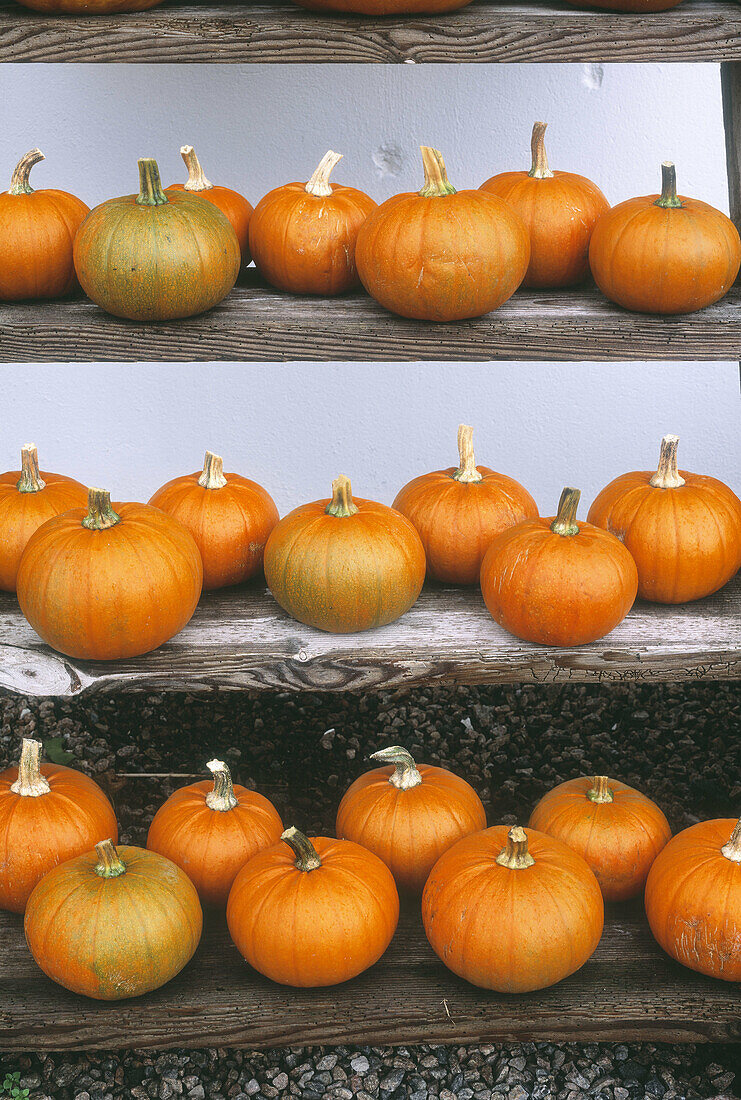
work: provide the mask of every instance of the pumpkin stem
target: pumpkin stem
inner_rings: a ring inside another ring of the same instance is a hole
[[[325,509],[325,513],[340,518],[345,518],[356,514],[359,510],[353,501],[350,481],[345,475],[341,475],[332,482],[332,498]]]
[[[290,827],[281,834],[281,840],[285,841],[292,849],[297,857],[295,864],[300,871],[309,872],[322,866],[321,860],[310,840],[294,827]]]
[[[109,491],[91,487],[88,491],[88,512],[82,520],[82,526],[90,530],[101,531],[114,526],[121,521],[121,517],[116,513],[111,504]]]
[[[41,774],[40,765],[40,759],[42,748],[42,743],[33,739],[23,738],[17,778],[10,789],[15,794],[26,797],[37,797],[50,793],[50,786],[46,778]]]
[[[126,869],[125,865],[119,856],[116,848],[110,838],[100,842],[95,845],[95,850],[98,855],[99,860],[94,869],[96,874],[104,878],[115,878],[126,873]]]
[[[40,475],[37,449],[34,443],[23,445],[21,452],[21,475],[16,485],[17,490],[22,493],[28,493],[39,492],[45,488],[45,483]]]
[[[227,484],[227,480],[223,473],[223,458],[209,451],[206,450],[203,469],[198,481],[198,483],[201,487],[214,490],[224,488]]]
[[[188,179],[184,185],[184,190],[191,192],[202,192],[213,188],[213,185],[204,174],[202,167],[193,147],[189,145],[183,145],[180,150],[181,156],[185,164],[189,174]]]
[[[458,429],[458,435],[459,467],[452,476],[456,480],[462,483],[474,483],[482,481],[483,477],[476,467],[472,438],[474,429],[470,426],[461,424]]]
[[[379,761],[383,763],[395,765],[395,771],[389,778],[389,783],[400,790],[409,790],[421,784],[422,778],[410,753],[403,746],[393,745],[371,754],[370,759]]]
[[[655,201],[655,205],[661,208],[671,209],[672,208],[680,208],[684,205],[677,195],[676,184],[676,170],[675,165],[671,162],[663,162],[661,167],[662,173],[662,191],[660,197]]]
[[[420,146],[423,163],[425,180],[419,195],[423,197],[440,197],[455,194],[456,190],[448,179],[444,160],[442,154],[437,150],[430,147]]]
[[[612,803],[614,799],[613,793],[609,787],[609,779],[605,776],[594,776],[594,786],[587,791],[586,796],[590,801],[600,804],[607,803]]]
[[[544,122],[535,122],[532,129],[531,142],[532,165],[528,175],[532,178],[538,179],[553,178],[554,174],[549,167],[545,146],[545,132],[548,124]]]
[[[721,852],[725,857],[733,862],[741,863],[741,819],[739,819],[727,843],[722,847]]]
[[[214,759],[207,763],[206,767],[212,772],[214,780],[214,789],[206,794],[205,802],[209,808],[216,811],[225,812],[233,809],[238,805],[238,801],[234,794],[230,771],[225,762]]]
[[[45,159],[44,154],[37,148],[31,150],[22,157],[13,171],[9,193],[12,195],[33,194],[34,190],[31,186],[29,180],[30,172],[34,165]]]
[[[316,197],[329,197],[332,193],[332,187],[329,182],[329,176],[344,155],[329,150],[321,160],[315,171],[305,186],[305,192]]]
[[[496,864],[514,870],[526,869],[534,864],[536,860],[529,854],[527,835],[522,827],[514,826],[509,830],[507,842],[505,847],[496,858]]]
[[[653,487],[668,489],[680,487],[685,484],[685,479],[679,474],[677,460],[679,437],[675,435],[667,435],[662,438],[659,463],[657,471],[651,478],[649,484]]]
[[[552,532],[562,536],[573,536],[579,533],[579,527],[576,522],[576,515],[580,498],[580,490],[573,488],[567,487],[562,491],[556,516],[550,527]]]
[[[157,161],[152,158],[143,158],[138,160],[140,187],[140,191],[136,199],[137,205],[150,206],[166,205],[169,201],[162,187]]]

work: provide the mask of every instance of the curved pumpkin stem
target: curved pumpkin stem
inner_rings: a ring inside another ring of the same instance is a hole
[[[507,842],[505,847],[496,858],[496,863],[509,869],[518,870],[526,869],[534,864],[536,860],[529,854],[527,835],[522,827],[514,826],[509,830]]]
[[[325,509],[325,513],[339,518],[346,518],[358,513],[359,509],[352,500],[351,481],[345,475],[341,475],[332,482],[332,498]]]
[[[448,179],[444,160],[442,154],[437,150],[430,147],[420,146],[424,168],[425,182],[418,194],[423,197],[440,197],[455,194],[456,190]]]
[[[42,748],[42,743],[33,739],[23,738],[17,778],[10,789],[13,793],[25,797],[37,797],[42,796],[50,792],[50,786],[47,780],[42,774],[40,768],[40,760]]]
[[[214,780],[214,788],[206,796],[205,801],[207,806],[214,811],[225,812],[232,810],[239,804],[234,792],[230,771],[225,762],[214,759],[207,763],[206,767],[212,772]]]
[[[532,165],[528,175],[532,178],[538,179],[553,178],[554,174],[549,167],[545,146],[545,132],[548,124],[544,122],[535,122],[532,129],[531,142]]]
[[[676,185],[676,170],[675,165],[671,162],[663,162],[661,167],[662,173],[662,191],[660,197],[655,201],[654,205],[666,209],[681,208],[683,205],[677,194]]]
[[[44,160],[45,156],[39,149],[35,148],[26,153],[17,164],[12,174],[9,194],[14,195],[32,194],[34,190],[31,186],[29,180],[30,172],[34,165]]]
[[[422,778],[410,753],[403,746],[393,745],[371,754],[370,759],[386,764],[391,764],[395,765],[395,771],[389,778],[389,783],[400,790],[409,790],[421,784]]]
[[[160,175],[157,163],[153,158],[143,158],[138,161],[140,184],[140,191],[136,199],[136,204],[144,206],[157,206],[167,204],[169,201],[162,187]]]
[[[191,192],[201,192],[213,189],[213,185],[204,174],[202,167],[193,147],[189,145],[181,146],[180,153],[189,173],[188,179],[184,185],[184,190]]]
[[[562,492],[556,516],[550,527],[551,531],[556,534],[569,537],[578,534],[580,528],[576,522],[576,516],[581,493],[579,489],[567,487]]]
[[[98,855],[99,860],[94,869],[96,874],[104,878],[113,878],[118,877],[126,873],[126,866],[120,858],[116,848],[110,838],[100,842],[95,845],[95,850]]]
[[[21,452],[21,474],[16,486],[17,490],[22,493],[28,493],[39,492],[45,488],[45,483],[40,475],[37,449],[34,443],[23,445]]]
[[[681,487],[686,483],[679,473],[677,456],[679,437],[675,435],[667,435],[662,438],[660,456],[657,472],[651,477],[649,484],[653,487],[664,489],[671,489]]]
[[[329,180],[332,171],[344,155],[329,150],[322,159],[305,187],[306,192],[316,197],[329,197],[333,192]]]
[[[458,430],[458,435],[457,439],[459,455],[459,467],[452,476],[456,480],[465,484],[476,483],[482,481],[483,477],[476,467],[473,445],[473,426],[460,424]]]
[[[609,779],[605,776],[595,776],[593,786],[586,793],[586,797],[591,801],[598,804],[612,803],[614,799],[613,793],[609,787]]]
[[[290,827],[282,833],[281,840],[285,841],[292,849],[297,857],[295,865],[301,872],[309,872],[322,866],[321,859],[308,838],[294,827]]]
[[[741,863],[741,819],[739,819],[727,843],[722,847],[721,852],[725,857],[733,862]]]
[[[202,472],[198,480],[198,484],[204,488],[214,490],[224,488],[227,484],[227,480],[223,473],[223,458],[209,451],[205,452],[204,464]]]
[[[121,521],[121,517],[116,513],[111,504],[109,491],[91,487],[88,491],[88,512],[82,520],[82,526],[90,530],[101,531],[114,526]]]

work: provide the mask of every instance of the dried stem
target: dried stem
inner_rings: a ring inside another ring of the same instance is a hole
[[[332,171],[342,158],[343,155],[329,150],[322,159],[311,177],[304,187],[306,192],[316,197],[327,197],[331,195],[333,190],[329,180]]]
[[[393,745],[372,754],[370,759],[386,764],[391,764],[395,765],[395,771],[389,778],[389,783],[400,790],[409,790],[421,784],[422,778],[410,753],[403,746]]]
[[[535,861],[528,851],[528,840],[524,829],[518,826],[514,826],[509,830],[507,842],[505,847],[496,858],[496,863],[501,866],[515,870],[525,869],[533,865]]]
[[[40,475],[37,449],[34,443],[23,445],[21,452],[21,474],[16,486],[17,490],[22,493],[32,493],[42,491],[45,487],[45,483]]]
[[[351,482],[346,476],[341,475],[332,482],[332,498],[326,507],[325,513],[340,518],[345,518],[356,514],[359,510],[352,499]]]
[[[42,743],[33,739],[23,738],[17,778],[10,788],[13,793],[25,797],[37,797],[50,793],[50,786],[47,780],[42,774],[40,768],[40,760],[42,748]]]
[[[683,486],[685,481],[678,472],[677,454],[679,437],[674,435],[667,435],[662,438],[660,456],[657,472],[651,478],[649,483],[653,487],[664,489],[671,489]]]
[[[223,473],[223,458],[209,451],[206,451],[204,461],[203,469],[197,483],[204,488],[214,490],[224,488],[227,484],[227,480]]]

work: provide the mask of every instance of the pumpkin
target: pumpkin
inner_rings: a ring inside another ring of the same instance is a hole
[[[666,435],[662,441],[657,471],[637,471],[618,476],[599,493],[589,510],[588,521],[617,536],[632,554],[638,568],[638,593],[644,599],[667,604],[682,603],[702,598],[715,592],[729,581],[741,565],[741,501],[727,485],[712,477],[677,470],[678,436]]]
[[[489,612],[498,623],[518,638],[545,645],[576,646],[602,638],[623,620],[634,603],[637,590],[637,570],[631,555],[616,537],[588,523],[576,523],[576,515],[580,494],[578,489],[565,488],[561,496],[557,516],[526,521],[505,531],[493,540],[483,560],[481,574],[482,593]]]
[[[499,197],[481,190],[456,191],[448,179],[442,155],[436,149],[421,147],[426,182],[419,193],[404,193],[387,200],[366,220],[357,237],[356,262],[359,276],[368,293],[389,311],[414,319],[444,322],[480,316],[501,306],[521,284],[529,264],[530,250],[527,232],[519,216]]]
[[[718,819],[698,823],[682,831],[669,842],[654,862],[646,882],[645,907],[651,931],[662,949],[684,966],[704,974],[729,981],[741,982],[741,823],[731,819]]]
[[[253,211],[253,207],[244,196],[229,188],[211,183],[204,173],[193,146],[187,145],[181,147],[180,152],[188,171],[188,180],[183,184],[172,184],[166,192],[183,191],[207,200],[213,204],[226,216],[235,232],[240,247],[242,267],[247,267],[251,260],[249,249],[249,226]]]
[[[17,594],[21,610],[37,633],[54,649],[71,657],[94,660],[111,660],[136,656],[155,649],[183,628],[194,612],[202,588],[202,566],[198,549],[190,533],[172,517],[147,505],[132,503],[112,505],[109,492],[91,487],[87,509],[73,509],[45,523],[29,540],[18,569]]]
[[[666,818],[658,806],[639,791],[621,782],[602,776],[577,778],[562,783],[546,794],[537,804],[530,818],[530,827],[562,841],[585,859],[597,878],[605,900],[613,902],[627,900],[641,893],[653,861],[671,838],[671,831]]]
[[[427,881],[421,902],[424,928],[432,948],[450,970],[475,985],[505,993],[520,993],[548,987],[577,971],[590,958],[599,943],[604,923],[604,905],[598,882],[583,858],[559,841],[535,830],[499,825],[460,840],[437,861]]]
[[[422,588],[425,574],[424,548],[413,525],[397,511],[377,502],[352,497],[350,480],[341,476],[332,483],[332,498],[303,505],[285,516],[270,533],[265,549],[264,566],[267,583],[277,603],[299,622],[333,633],[351,633],[391,623],[413,606]]]
[[[328,177],[342,156],[330,150],[326,153],[309,181],[290,183],[272,190],[260,200],[255,209],[249,232],[251,251],[260,274],[276,288],[295,294],[337,295],[357,287],[359,282],[355,264],[355,248],[359,229],[371,212],[376,209],[376,204],[366,193],[351,187],[331,184]]]
[[[142,158],[139,162],[140,194],[114,198],[94,208],[82,224],[74,241],[74,263],[81,286],[94,302],[113,315],[138,321],[167,320],[198,315],[219,303],[233,287],[240,269],[241,255],[238,240],[229,220],[214,204],[188,192],[163,192],[156,161]]]
[[[592,234],[589,252],[590,265],[596,283],[608,299],[629,310],[660,314],[681,314],[698,310],[722,298],[733,285],[741,264],[741,242],[737,229],[725,214],[698,200],[677,195],[675,166],[667,162],[662,165],[662,194],[630,199],[614,207],[600,218]]]
[[[28,179],[34,165],[45,159],[40,149],[33,149],[22,157],[12,175],[10,189],[0,194],[0,300],[7,301],[64,297],[75,289],[77,282],[73,260],[73,241],[78,228],[89,212],[88,206],[75,196],[57,189],[33,190]]]
[[[29,949],[39,967],[55,982],[76,993],[107,1002],[135,997],[158,988],[175,976],[191,959],[199,943],[202,929],[202,913],[196,889],[185,874],[169,860],[139,847],[115,846],[110,839],[96,843],[94,851],[86,852],[49,871],[32,893],[25,914],[25,932]]]
[[[170,480],[155,493],[149,503],[172,516],[190,531],[202,556],[204,577],[203,586],[208,590],[243,582],[261,572],[265,545],[268,536],[278,521],[278,512],[272,497],[257,483],[236,473],[223,474],[223,459],[207,450],[202,471]]]
[[[224,907],[238,870],[257,852],[278,842],[284,827],[275,808],[267,798],[240,785],[234,786],[227,764],[215,759],[206,764],[213,775],[213,784],[206,781],[188,785],[175,792],[156,813],[148,833],[147,848],[169,859],[183,870],[194,884],[204,905]]]
[[[444,768],[423,764],[417,765],[409,752],[401,746],[391,746],[373,754],[370,758],[386,765],[363,774],[350,787],[339,805],[336,827],[338,837],[356,842],[374,853],[390,868],[399,889],[420,893],[433,866],[439,857],[460,838],[486,828],[485,810],[477,794],[466,781]]]
[[[356,843],[322,837],[308,838],[293,827],[284,832],[279,843],[255,855],[237,875],[227,905],[227,924],[233,941],[250,966],[277,983],[297,987],[333,986],[351,979],[375,963],[387,949],[398,923],[399,899],[392,874],[380,859]]]
[[[99,786],[84,774],[67,767],[40,763],[42,742],[23,738],[19,764],[0,773],[0,849],[4,853],[0,865],[0,908],[22,914],[33,889],[45,874],[59,864],[90,849],[102,835],[117,837],[117,825],[113,808]]]
[[[68,510],[86,504],[87,490],[81,483],[62,475],[46,472],[40,473],[37,449],[34,443],[21,448],[21,470],[0,474],[0,529],[2,533],[0,544],[0,590],[15,592],[18,566],[23,551],[31,535],[47,520]]]
[[[601,190],[586,177],[568,172],[553,171],[549,168],[544,140],[547,123],[536,122],[533,127],[531,143],[532,165],[530,170],[506,172],[492,177],[481,186],[483,190],[499,196],[515,210],[526,227],[530,241],[530,261],[524,281],[525,286],[536,288],[568,287],[583,282],[589,274],[589,242],[596,222],[610,207]]]
[[[494,537],[505,529],[526,519],[538,517],[537,505],[525,488],[512,478],[475,464],[471,426],[460,425],[458,431],[459,465],[417,477],[401,489],[392,506],[409,519],[419,534],[425,550],[428,577],[434,580],[462,584],[478,584],[484,555]]]

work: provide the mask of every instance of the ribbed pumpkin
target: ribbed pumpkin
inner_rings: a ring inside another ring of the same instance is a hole
[[[384,625],[400,617],[416,602],[426,574],[424,548],[412,524],[403,515],[380,503],[352,497],[350,480],[341,476],[333,482],[331,500],[320,500],[297,508],[281,520],[269,536],[265,551],[264,566],[267,583],[276,601],[298,621],[332,633],[350,633]]]
[[[40,763],[42,742],[23,738],[19,764],[0,773],[0,850],[4,854],[0,864],[0,908],[19,913],[23,912],[31,892],[44,875],[54,867],[90,849],[102,835],[117,838],[117,825],[113,808],[99,786],[84,774],[67,767]]]
[[[356,262],[359,276],[368,293],[387,309],[408,318],[444,322],[480,316],[501,306],[521,284],[529,265],[530,249],[527,232],[519,216],[499,198],[482,190],[457,192],[448,179],[442,155],[430,147],[421,147],[426,183],[419,193],[404,193],[387,200],[366,220],[357,237]]]
[[[589,243],[596,222],[610,207],[600,189],[586,177],[568,172],[553,171],[549,168],[544,139],[547,123],[536,122],[533,127],[531,143],[532,163],[530,170],[501,173],[488,179],[482,186],[483,190],[499,196],[516,211],[526,228],[530,241],[530,261],[523,285],[535,288],[567,287],[583,282],[589,273]]]
[[[87,509],[75,509],[45,523],[29,540],[18,569],[17,594],[21,610],[37,633],[56,650],[71,657],[95,660],[111,660],[135,656],[151,651],[177,633],[191,619],[202,590],[202,568],[200,555],[191,534],[178,522],[155,507],[134,503],[111,505],[109,492],[91,487]]]
[[[21,470],[0,474],[0,529],[2,536],[0,543],[0,590],[15,592],[18,566],[24,549],[32,534],[46,521],[72,508],[84,506],[87,499],[87,490],[81,483],[64,476],[39,470],[37,449],[34,443],[21,448]]]
[[[163,192],[156,162],[151,159],[139,160],[140,194],[111,199],[93,209],[80,228],[74,241],[74,263],[82,288],[94,302],[113,315],[139,321],[166,320],[197,315],[217,305],[233,287],[240,269],[241,255],[237,237],[227,217],[211,202],[187,192]]]
[[[227,909],[227,922],[232,939],[249,965],[277,983],[297,987],[331,986],[351,979],[375,963],[387,949],[398,923],[399,900],[393,877],[383,862],[364,848],[348,841],[319,837],[309,839],[292,827],[282,834],[282,842],[256,855],[240,870],[230,894]]]
[[[118,1000],[135,997],[160,987],[177,975],[194,955],[202,932],[202,913],[196,889],[185,874],[170,861],[157,854],[137,847],[122,846],[117,849],[110,840],[103,840],[94,849],[59,866],[43,878],[30,897],[25,916],[25,933],[30,951],[39,967],[55,982],[76,993],[100,1000]]]
[[[10,189],[0,194],[0,300],[5,301],[64,297],[77,286],[73,257],[73,243],[77,230],[89,212],[88,206],[78,198],[64,191],[53,189],[33,190],[28,177],[34,165],[45,159],[40,149],[33,149],[22,157],[13,172]]]
[[[662,194],[630,199],[612,208],[598,221],[591,238],[589,256],[592,273],[600,290],[610,299],[626,309],[654,314],[680,314],[696,311],[722,298],[734,283],[741,264],[741,242],[737,229],[725,214],[702,201],[677,195],[675,166],[667,162],[662,165]]]
[[[641,893],[653,861],[671,838],[671,831],[666,817],[657,805],[639,791],[621,782],[603,776],[581,777],[559,784],[539,801],[530,818],[530,827],[557,838],[584,858],[596,876],[606,901],[624,901]]]
[[[354,188],[330,183],[328,178],[342,156],[330,150],[326,153],[309,181],[290,183],[272,190],[259,201],[250,224],[250,248],[259,272],[268,282],[282,290],[296,294],[337,295],[357,287],[359,282],[355,264],[355,250],[358,233],[369,214],[376,209],[376,203],[365,193]]]
[[[741,565],[741,501],[726,484],[712,477],[677,470],[678,436],[668,435],[662,439],[658,471],[635,471],[616,478],[599,493],[589,510],[588,521],[616,535],[632,554],[638,568],[638,593],[642,598],[661,603],[675,604],[700,599],[715,592],[729,581]]]
[[[481,587],[486,606],[494,619],[518,638],[546,645],[579,645],[602,638],[623,620],[634,603],[637,591],[637,570],[631,555],[616,537],[588,523],[576,523],[576,515],[580,494],[578,489],[565,488],[561,496],[557,516],[526,521],[505,531],[493,540],[484,558],[481,573]]]
[[[684,966],[710,976],[736,982],[741,981],[741,823],[731,819],[717,819],[696,824],[675,836],[656,859],[648,876],[645,895],[646,912],[652,933],[662,949]]]
[[[262,568],[265,542],[280,518],[274,501],[265,489],[257,483],[236,473],[223,474],[223,459],[207,450],[202,471],[173,479],[156,491],[149,503],[172,516],[190,531],[202,556],[204,576],[203,585],[206,590],[242,583],[260,572]]]
[[[462,837],[486,828],[485,810],[477,794],[466,781],[444,768],[416,763],[410,753],[401,746],[392,746],[371,755],[371,759],[387,765],[365,773],[354,782],[343,797],[338,810],[336,828],[338,837],[356,842],[374,853],[389,867],[400,889],[420,893],[436,860]]]
[[[442,856],[434,866],[423,892],[422,911],[425,931],[433,949],[450,970],[475,985],[505,993],[519,993],[548,987],[579,970],[595,951],[603,929],[604,905],[598,882],[583,858],[559,841],[534,830],[498,825],[459,841]]]
[[[460,424],[458,431],[459,465],[417,477],[400,490],[392,506],[407,517],[418,531],[424,547],[427,561],[427,576],[434,580],[462,584],[475,584],[479,582],[482,560],[493,538],[507,528],[527,519],[538,517],[537,505],[525,488],[512,478],[482,466],[476,466],[472,440],[473,428]]]
[[[169,859],[183,870],[194,884],[204,905],[225,907],[235,876],[248,860],[258,852],[278,842],[283,831],[283,824],[275,808],[267,798],[240,785],[233,785],[229,769],[224,762],[214,759],[206,765],[213,775],[213,784],[206,781],[190,784],[173,793],[155,815],[148,833],[147,848]]]
[[[227,217],[235,232],[240,247],[242,268],[248,266],[251,259],[249,248],[249,226],[253,211],[253,207],[246,198],[236,191],[221,185],[214,185],[205,175],[193,146],[187,145],[181,147],[180,152],[188,171],[188,180],[183,184],[172,184],[166,192],[181,191],[205,199],[213,204]]]

